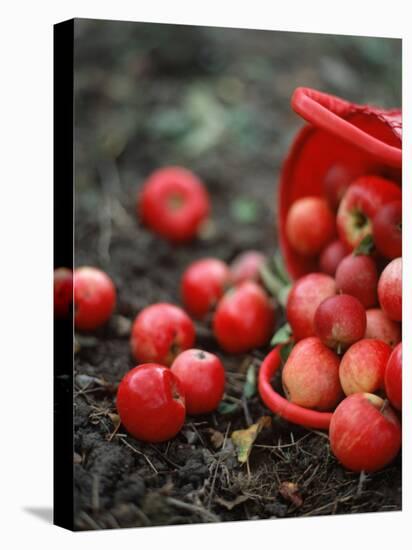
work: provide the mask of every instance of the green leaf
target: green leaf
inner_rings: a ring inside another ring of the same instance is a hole
[[[243,394],[246,399],[253,397],[256,393],[257,388],[256,383],[256,372],[255,365],[251,364],[248,369],[247,372],[246,377],[246,381],[243,388]]]
[[[233,413],[239,409],[239,404],[237,403],[230,403],[223,401],[222,400],[217,409],[217,410],[220,414],[224,415]]]
[[[292,335],[292,330],[289,324],[287,323],[280,327],[274,335],[271,341],[271,345],[274,346],[278,344],[282,344],[287,343],[289,342]]]
[[[289,293],[292,287],[292,285],[287,285],[283,287],[282,287],[279,292],[277,297],[280,304],[282,306],[285,308],[286,306]]]
[[[353,251],[354,256],[361,255],[370,255],[374,253],[376,249],[375,250],[375,245],[374,243],[372,234],[370,234],[365,236],[359,244],[357,248]]]
[[[293,348],[295,343],[292,341],[288,343],[283,345],[280,350],[280,355],[282,362],[283,366],[285,364]]]
[[[265,262],[260,269],[260,275],[262,280],[265,287],[271,294],[277,298],[282,289],[285,285],[284,281],[275,274],[269,267]]]
[[[287,273],[283,258],[279,250],[277,250],[274,255],[273,257],[273,261],[275,268],[276,274],[283,280],[286,285],[289,285],[291,281],[290,280],[289,274]]]

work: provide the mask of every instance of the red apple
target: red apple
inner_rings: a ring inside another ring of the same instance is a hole
[[[315,336],[314,317],[317,308],[323,300],[336,294],[336,287],[334,279],[328,275],[321,273],[310,273],[297,280],[292,287],[288,295],[286,310],[287,319],[292,329],[293,336],[296,341],[311,336]]]
[[[375,262],[370,256],[364,255],[356,255],[350,254],[342,260],[337,269],[335,277],[337,291],[354,296],[362,303],[365,308],[369,308],[375,305],[377,301],[377,292],[378,276]]]
[[[212,322],[213,332],[220,346],[228,353],[244,353],[266,344],[269,340],[275,324],[275,312],[270,299],[262,287],[252,281],[245,281],[226,292],[218,304]]]
[[[380,308],[374,308],[366,311],[366,325],[365,338],[380,340],[393,347],[401,340],[401,332],[399,323],[391,320],[387,316]]]
[[[349,186],[355,179],[361,175],[359,171],[351,167],[336,163],[329,168],[325,175],[323,183],[323,193],[327,200],[331,208],[335,211],[337,210],[340,202]]]
[[[399,200],[384,205],[378,210],[373,219],[373,237],[375,245],[378,251],[387,258],[392,259],[402,256],[402,202]]]
[[[402,343],[400,342],[391,353],[385,370],[384,381],[385,391],[388,398],[391,403],[396,409],[401,410],[402,408]]]
[[[320,253],[323,248],[335,237],[336,229],[335,218],[325,199],[318,197],[304,197],[294,202],[290,208],[287,217],[285,229],[287,238],[291,246],[296,252],[305,256],[314,256]]]
[[[241,253],[234,259],[230,265],[230,270],[233,282],[236,284],[249,280],[260,282],[260,269],[263,265],[266,259],[264,254],[255,250],[248,250]]]
[[[339,381],[339,357],[316,337],[310,337],[302,340],[296,344],[286,362],[282,372],[282,383],[287,399],[293,403],[301,406],[322,411],[332,410],[342,397],[342,391]]]
[[[379,340],[367,339],[363,339],[352,345],[345,353],[341,361],[339,369],[339,377],[344,393],[348,395],[359,392],[374,393],[384,388],[384,374],[387,362],[392,351],[391,347],[385,343]]]
[[[351,345],[364,337],[366,326],[366,312],[361,302],[352,296],[345,294],[340,294],[328,298],[321,303],[317,309],[315,314],[314,321],[315,330],[317,335],[324,344],[340,353]]]
[[[362,176],[350,185],[345,194],[339,206],[337,217],[337,227],[340,238],[350,249],[357,247],[364,237],[372,234],[372,220],[376,213],[385,204],[397,200],[401,200],[401,190],[397,184],[384,178],[377,176]]]
[[[199,319],[205,318],[216,306],[219,300],[232,282],[230,270],[226,263],[219,259],[213,258],[202,258],[191,263],[184,272],[181,281],[181,296],[186,309],[191,315]]]
[[[380,276],[378,284],[378,295],[380,306],[387,316],[394,321],[402,321],[402,258],[396,258],[387,265]]]
[[[381,469],[392,461],[398,453],[401,445],[401,428],[398,418],[387,402],[375,395],[367,393],[356,393],[343,400],[338,406],[332,416],[329,431],[331,450],[338,460],[345,468],[357,472],[373,472]]]
[[[338,266],[341,261],[346,257],[349,251],[345,245],[339,240],[335,240],[324,248],[320,256],[319,264],[321,271],[325,273],[334,277]]]

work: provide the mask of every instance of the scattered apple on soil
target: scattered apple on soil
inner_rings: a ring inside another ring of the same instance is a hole
[[[228,291],[219,302],[213,320],[213,332],[220,346],[229,353],[242,353],[261,346],[267,343],[273,331],[275,319],[274,309],[265,291],[257,284],[251,281],[246,281]]]
[[[222,398],[224,392],[225,378],[225,371],[221,361],[216,355],[197,349],[191,349],[183,352],[175,359],[170,369],[180,381],[182,387],[185,394],[187,413],[193,415],[210,413],[217,408]]]
[[[342,401],[338,406],[332,416],[329,432],[331,448],[332,452],[345,468],[357,472],[365,471],[372,472],[379,470],[391,462],[397,454],[401,445],[401,428],[398,418],[386,401],[375,395],[367,393],[355,393]]]
[[[168,440],[175,436],[180,430],[184,422],[186,414],[184,392],[180,382],[170,369],[154,363],[138,365],[128,372],[120,383],[117,394],[117,408],[122,423],[128,432],[134,437],[141,440],[154,443]]]
[[[343,396],[339,380],[339,357],[316,337],[309,337],[298,342],[292,350],[283,368],[282,375],[282,383],[287,399],[297,405],[321,411],[330,411],[334,408]]]
[[[97,268],[91,267],[81,267],[74,270],[74,320],[76,329],[87,331],[93,330],[105,324],[111,316],[116,304],[116,291],[113,282],[107,274]]]
[[[384,375],[387,362],[392,351],[392,347],[380,340],[363,339],[351,346],[344,355],[341,361],[339,369],[339,377],[345,395],[348,395],[359,392],[374,393],[384,389]]]
[[[209,196],[203,184],[197,176],[188,170],[180,167],[165,167],[152,173],[146,181],[138,198],[137,211],[143,222],[156,233],[172,242],[179,243],[190,241],[197,236],[201,226],[209,216],[210,204]]]
[[[183,274],[181,285],[181,293],[183,302],[185,307],[189,313],[198,318],[202,318],[212,311],[223,294],[231,284],[231,274],[228,266],[221,260],[214,258],[205,258],[192,263]]]
[[[183,351],[192,347],[195,339],[195,329],[192,321],[182,309],[174,305],[167,303],[157,303],[143,309],[137,316],[132,327],[130,342],[132,353],[135,360],[143,363],[154,362],[167,366],[171,365],[177,355]]]
[[[254,250],[249,250],[239,254],[232,262],[230,265],[231,276],[235,285],[245,281],[250,280],[257,282],[260,282],[260,269],[266,260],[265,255],[258,251]]]
[[[319,254],[324,247],[336,236],[336,227],[335,218],[325,199],[318,197],[305,197],[294,202],[290,208],[287,216],[286,225],[286,235],[290,244],[295,251],[305,256],[313,256]]]

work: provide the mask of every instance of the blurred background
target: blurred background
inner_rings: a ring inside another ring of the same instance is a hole
[[[88,20],[77,20],[75,49],[76,199],[78,263],[94,260],[104,267],[110,265],[110,250],[132,231],[151,248],[152,238],[137,229],[135,211],[136,192],[153,169],[170,164],[184,165],[202,178],[213,198],[213,224],[205,238],[218,255],[227,260],[241,248],[256,247],[269,251],[276,243],[274,220],[276,189],[281,164],[296,132],[303,122],[290,108],[290,97],[296,86],[309,86],[361,103],[370,103],[385,107],[399,107],[401,103],[401,40],[389,39],[175,25]],[[168,253],[171,248],[155,239],[159,252]],[[203,254],[202,243],[196,243],[194,253]],[[232,242],[231,250],[225,249],[228,239]]]

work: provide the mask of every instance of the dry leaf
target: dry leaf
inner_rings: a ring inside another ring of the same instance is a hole
[[[109,413],[108,416],[112,422],[115,428],[119,428],[117,427],[121,424],[120,417],[118,414],[114,413]]]
[[[230,511],[231,510],[238,505],[248,500],[249,498],[248,496],[244,495],[240,495],[231,501],[229,501],[220,497],[215,497],[215,502],[216,502],[224,507],[228,510]]]
[[[223,445],[224,441],[224,436],[221,432],[216,430],[212,428],[208,428],[207,431],[209,433],[210,439],[212,445],[215,449],[219,449]]]
[[[236,449],[238,460],[242,464],[247,462],[254,442],[262,429],[271,425],[271,418],[267,416],[259,418],[258,422],[252,425],[248,429],[234,431],[231,436],[232,441]]]
[[[292,482],[282,482],[279,488],[279,492],[283,498],[298,507],[302,506],[303,500],[299,492],[299,488],[297,484]]]

